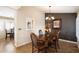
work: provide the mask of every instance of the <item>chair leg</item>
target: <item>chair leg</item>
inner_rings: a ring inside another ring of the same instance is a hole
[[[44,51],[45,49],[45,53],[48,53],[48,47],[45,47]]]
[[[34,52],[34,48],[32,46],[32,53],[34,53],[33,50]]]
[[[38,50],[38,54],[40,52],[39,48]]]
[[[5,38],[6,40],[7,38],[7,33]]]
[[[57,39],[57,47],[60,49],[59,43]]]
[[[57,53],[57,49],[56,47],[56,51]]]
[[[57,53],[57,42],[55,42],[55,47]]]

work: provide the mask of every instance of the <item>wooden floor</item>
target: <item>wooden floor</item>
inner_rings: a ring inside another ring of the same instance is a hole
[[[20,47],[16,48],[14,45],[14,40],[12,39],[13,40],[8,39],[6,40],[0,40],[0,53],[31,53],[32,51],[32,44],[30,43]],[[78,53],[79,51],[79,49],[78,49],[76,44],[74,44],[66,42],[61,41],[59,42],[60,46],[60,49],[58,49],[58,53]],[[54,53],[55,52],[53,48],[49,48],[48,51],[48,53]]]

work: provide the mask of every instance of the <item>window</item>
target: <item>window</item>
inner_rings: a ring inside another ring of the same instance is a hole
[[[6,28],[7,32],[9,32],[11,31],[9,30],[14,28],[14,20],[1,19],[0,20],[0,30],[5,30]]]

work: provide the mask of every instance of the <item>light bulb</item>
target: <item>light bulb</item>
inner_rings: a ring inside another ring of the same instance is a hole
[[[46,17],[46,21],[48,18],[50,17]]]
[[[54,20],[56,18],[52,17],[50,17]]]

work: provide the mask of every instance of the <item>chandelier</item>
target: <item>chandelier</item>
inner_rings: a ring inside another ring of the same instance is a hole
[[[54,16],[48,15],[46,18],[46,20],[54,20],[55,19]],[[51,6],[49,6],[49,14],[52,12],[50,10]]]

